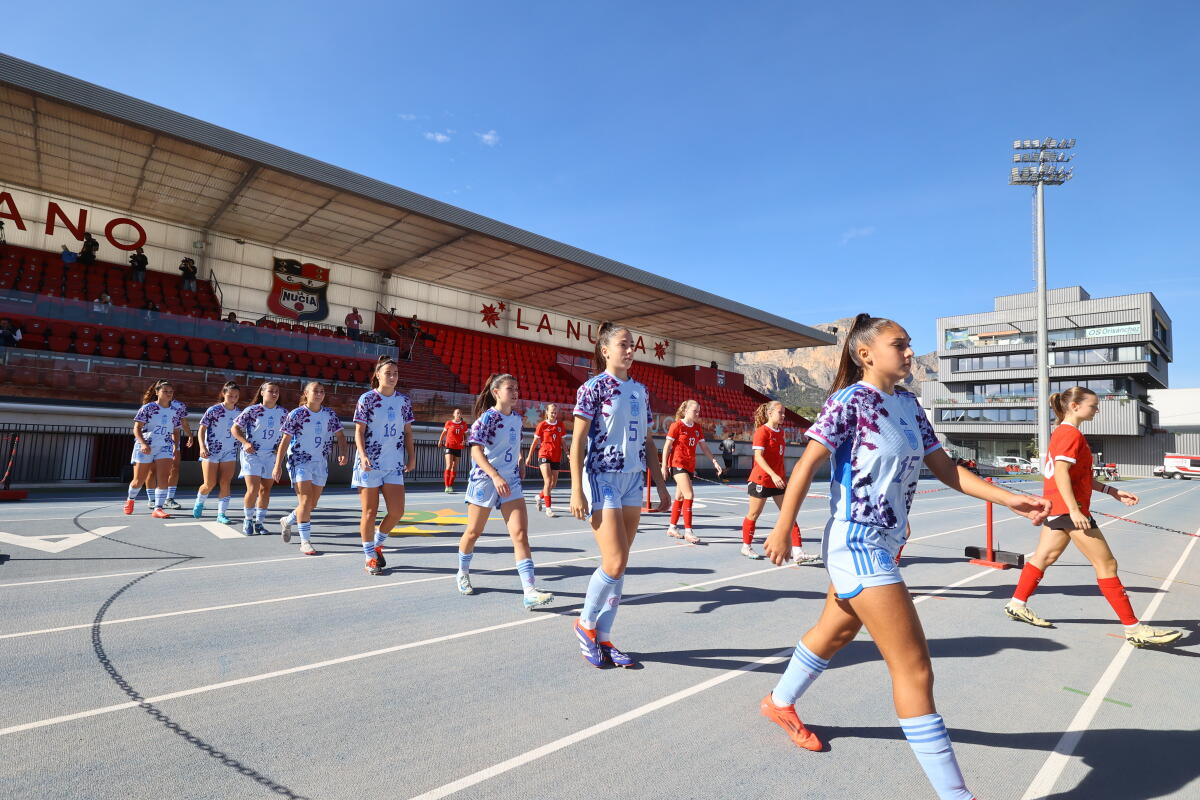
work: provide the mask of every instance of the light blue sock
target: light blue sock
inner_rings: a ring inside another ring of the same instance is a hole
[[[773,702],[780,707],[792,705],[826,669],[829,662],[817,656],[800,641],[796,647],[787,668],[772,693]]]
[[[374,541],[376,547],[382,546],[388,541],[388,533],[383,531],[382,529],[377,529],[375,534]]]
[[[167,492],[163,489],[156,489],[154,493],[154,504],[155,508],[162,508],[166,498]]]
[[[127,490],[127,498],[131,500],[136,500],[141,491],[140,487],[135,489],[131,488]]]
[[[362,546],[364,554],[367,559],[371,559],[375,557],[375,545],[373,539],[372,541],[362,542]]]
[[[580,614],[580,625],[589,630],[596,629],[600,615],[607,605],[619,580],[608,576],[599,566],[594,572],[590,580]]]
[[[530,557],[517,563],[516,567],[522,583],[523,588],[526,592],[534,590],[535,572],[534,563]]]
[[[218,499],[218,513],[223,515],[227,515],[227,513],[231,497],[224,497]]]
[[[913,718],[898,719],[904,734],[940,800],[971,800],[974,796],[966,787],[941,715],[934,713]]]
[[[244,520],[249,520],[253,521],[255,517],[255,508],[246,507],[244,510]]]
[[[177,490],[177,486],[170,486],[167,490],[167,499],[174,499]]]
[[[597,623],[597,640],[602,642],[611,641],[611,633],[619,605],[622,596],[624,576],[621,576],[613,586],[607,602],[599,616]]]
[[[302,542],[309,542],[311,535],[311,521],[309,522],[301,522],[297,523],[300,538]]]
[[[256,508],[256,520],[261,523],[266,520],[267,510],[266,508]]]
[[[196,501],[202,504],[207,500],[209,496],[208,494],[204,494],[198,491],[196,497]]]
[[[458,555],[459,572],[463,574],[469,574],[471,561],[473,557],[473,553],[464,553],[460,551]]]

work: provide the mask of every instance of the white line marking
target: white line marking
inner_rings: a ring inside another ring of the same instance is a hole
[[[173,523],[165,523],[165,527],[173,528],[190,526],[201,527],[216,537],[222,539],[247,538],[243,533],[228,525],[222,524],[214,521],[200,520],[201,521]]]
[[[146,698],[144,703],[157,704],[166,701],[328,667],[485,633],[553,619],[561,619],[568,615],[561,613],[545,613],[523,617],[518,620],[365,652],[197,687]],[[0,729],[0,736],[4,736],[137,707],[138,703],[126,702],[12,726]],[[635,603],[643,599],[787,569],[790,566],[772,566],[767,568],[642,594],[626,599],[623,604]]]

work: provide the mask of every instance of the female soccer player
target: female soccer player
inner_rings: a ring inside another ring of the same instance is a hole
[[[278,482],[282,479],[285,460],[291,483],[297,495],[297,507],[281,520],[281,537],[284,543],[290,542],[292,527],[297,527],[300,537],[300,551],[306,555],[317,555],[311,543],[311,517],[328,479],[328,459],[335,441],[338,447],[338,464],[347,464],[347,448],[342,423],[333,409],[322,407],[326,392],[324,386],[316,381],[311,381],[303,388],[297,408],[288,414],[281,428],[282,434],[273,468],[273,481]]]
[[[694,500],[693,477],[695,472],[696,450],[700,449],[710,458],[719,478],[723,473],[723,467],[719,464],[706,443],[703,430],[697,421],[700,408],[698,401],[690,399],[684,401],[677,410],[674,421],[668,431],[663,449],[664,481],[668,475],[673,476],[677,486],[676,497],[672,504],[670,522],[666,533],[673,538],[681,538],[694,545],[702,542],[692,529],[692,505]],[[677,526],[682,511],[685,531],[680,535]]]
[[[1050,506],[1045,499],[1013,494],[958,467],[945,454],[914,395],[897,386],[911,373],[913,354],[907,333],[895,321],[858,314],[849,333],[830,395],[807,435],[811,440],[792,471],[777,522],[764,547],[772,562],[779,565],[789,556],[789,531],[820,462],[831,456],[831,517],[824,532],[823,557],[831,583],[819,621],[803,635],[781,680],[760,705],[761,713],[785,729],[795,745],[817,751],[823,744],[798,718],[793,704],[829,664],[829,660],[865,626],[885,660],[891,676],[894,701],[902,730],[940,800],[970,800],[941,716],[936,711],[932,694],[933,676],[928,649],[919,618],[895,561],[922,462],[946,485],[971,496],[1003,505],[1041,525]]]
[[[589,520],[601,554],[601,563],[591,577],[581,612],[573,628],[584,659],[594,666],[636,667],[633,657],[612,645],[611,633],[621,596],[624,574],[640,518],[646,466],[660,494],[656,511],[665,511],[670,501],[655,445],[647,430],[653,419],[646,387],[628,376],[634,357],[634,340],[629,329],[604,322],[597,335],[594,359],[596,374],[577,390],[570,465],[572,480],[570,511],[579,520]]]
[[[452,418],[445,423],[436,445],[440,447],[445,444],[444,456],[445,460],[444,481],[445,493],[452,494],[458,466],[467,430],[467,424],[462,417],[461,410],[456,408],[452,414]]]
[[[786,483],[783,476],[786,441],[782,429],[785,413],[784,405],[777,401],[769,401],[756,408],[754,420],[756,428],[752,442],[754,464],[747,487],[748,509],[742,524],[743,545],[740,554],[755,561],[762,556],[752,549],[756,524],[765,506],[767,498],[771,498],[778,508],[782,506],[782,497]],[[800,530],[794,519],[791,530],[792,544],[791,559],[798,565],[818,560],[818,555],[807,553],[803,550]]]
[[[252,404],[243,410],[233,421],[232,434],[242,446],[240,455],[241,475],[247,488],[244,500],[243,535],[261,535],[266,533],[265,522],[273,481],[273,466],[281,435],[282,425],[288,411],[278,404],[280,393],[279,385],[269,380],[261,384]]]
[[[538,457],[538,466],[543,478],[543,487],[537,499],[537,509],[553,519],[556,515],[552,508],[552,491],[556,486],[561,463],[562,447],[565,434],[565,425],[558,417],[558,405],[551,403],[545,407],[543,420],[538,423],[526,462],[531,464],[536,450]]]
[[[220,487],[217,518],[218,523],[227,524],[231,521],[227,515],[231,494],[231,484],[238,462],[237,448],[232,432],[232,425],[239,412],[237,405],[240,395],[240,388],[236,382],[228,381],[223,385],[220,395],[220,401],[207,409],[201,419],[198,432],[203,482],[197,493],[192,512],[194,518],[199,519],[203,516],[205,502],[213,489]]]
[[[468,520],[459,545],[457,583],[459,592],[467,596],[475,593],[469,578],[469,569],[475,546],[492,509],[499,509],[509,531],[523,592],[523,605],[528,610],[551,603],[555,595],[535,588],[535,569],[528,540],[528,519],[520,478],[523,467],[521,455],[522,416],[512,409],[519,397],[516,378],[507,374],[493,374],[485,384],[473,407],[474,420],[467,438],[474,467],[470,472],[465,498]]]
[[[383,547],[391,530],[403,518],[405,502],[404,476],[415,466],[415,446],[410,432],[414,418],[410,399],[397,391],[399,372],[397,363],[388,356],[381,356],[376,365],[371,382],[373,388],[359,397],[354,414],[356,451],[357,455],[351,486],[358,489],[361,507],[360,532],[367,575],[382,575],[386,563]],[[388,511],[376,528],[376,519],[381,491]]]
[[[134,417],[133,434],[135,441],[132,453],[133,475],[123,509],[125,514],[133,514],[137,494],[152,473],[156,476],[157,482],[153,500],[152,517],[166,519],[172,518],[163,508],[167,493],[166,486],[176,445],[175,428],[178,423],[178,410],[173,406],[174,388],[167,380],[159,380],[147,389],[143,397],[143,404]]]
[[[166,499],[164,503],[164,508],[179,511],[182,507],[175,498],[177,492],[180,473],[180,468],[183,449],[180,445],[185,441],[188,448],[192,446],[194,439],[188,420],[188,411],[186,405],[181,401],[176,399],[172,401],[172,406],[176,411],[176,430],[175,434],[176,444],[175,454],[173,458],[171,470],[168,477]]]
[[[1140,501],[1136,495],[1094,480],[1092,470],[1092,452],[1079,427],[1094,418],[1098,411],[1098,397],[1092,390],[1077,386],[1049,396],[1050,405],[1059,423],[1051,436],[1042,467],[1045,478],[1045,496],[1051,503],[1050,518],[1043,527],[1036,551],[1024,566],[1015,592],[1004,611],[1012,619],[1040,627],[1052,627],[1051,623],[1038,616],[1026,604],[1050,566],[1057,560],[1072,541],[1093,566],[1101,592],[1122,622],[1126,640],[1138,647],[1167,645],[1183,636],[1179,630],[1154,628],[1139,622],[1117,572],[1117,562],[1103,534],[1090,514],[1090,500],[1093,491],[1110,495],[1129,507]]]

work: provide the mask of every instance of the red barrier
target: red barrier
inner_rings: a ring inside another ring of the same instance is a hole
[[[1024,555],[996,549],[994,545],[993,516],[993,505],[990,501],[985,506],[986,531],[985,548],[971,546],[965,547],[965,555],[969,558],[971,563],[1002,570],[1012,567],[1022,567],[1024,563]],[[989,483],[993,482],[991,478],[986,478]]]

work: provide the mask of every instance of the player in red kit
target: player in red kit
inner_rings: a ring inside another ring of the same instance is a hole
[[[742,524],[742,555],[755,560],[763,557],[753,549],[756,523],[765,507],[768,497],[780,508],[786,482],[784,460],[786,440],[782,427],[785,413],[784,407],[779,401],[771,401],[761,405],[756,409],[754,421],[756,428],[752,443],[754,464],[747,487],[748,509]],[[802,540],[799,528],[794,519],[791,530],[792,560],[798,565],[818,560],[819,556],[807,553],[802,548]]]
[[[439,435],[437,446],[445,446],[444,492],[448,494],[454,493],[453,487],[457,472],[457,467],[463,449],[468,428],[467,422],[462,417],[461,410],[457,408],[453,410],[452,418],[445,423],[442,431]]]
[[[543,420],[539,422],[535,430],[535,435],[525,464],[533,463],[535,450],[538,458],[537,463],[543,478],[543,488],[537,499],[537,509],[553,519],[556,515],[553,510],[551,493],[557,484],[558,472],[561,467],[562,448],[566,429],[564,424],[558,417],[558,405],[550,404],[545,407]]]
[[[663,451],[664,477],[672,476],[677,484],[677,493],[672,505],[670,524],[666,532],[673,538],[681,538],[690,543],[698,545],[701,541],[692,528],[692,506],[694,495],[692,480],[694,475],[697,448],[710,458],[719,478],[724,471],[705,442],[703,430],[697,421],[700,409],[699,402],[690,398],[681,404],[676,413],[676,419],[669,429]],[[677,524],[682,514],[685,530],[680,535]]]

